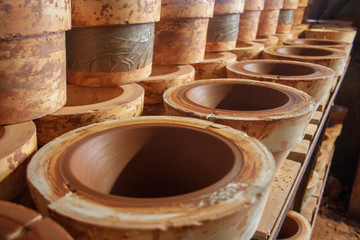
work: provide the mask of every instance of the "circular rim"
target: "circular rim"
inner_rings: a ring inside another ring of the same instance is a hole
[[[341,47],[339,46],[344,45],[349,46],[353,44],[346,42],[338,40],[326,39],[308,38],[301,38],[299,39],[290,39],[283,41],[284,44],[291,45],[305,45],[323,47],[327,48],[336,47]],[[317,42],[320,44],[313,43],[313,44],[310,42]],[[298,41],[301,41],[299,44]],[[326,44],[321,44],[324,43]]]
[[[247,50],[251,50],[255,49],[256,50],[261,49],[261,51],[264,47],[264,45],[260,43],[258,43],[254,41],[247,41],[243,42],[238,42],[237,41],[236,46],[233,50],[229,50],[232,51]],[[239,46],[241,45],[247,45],[245,46]]]
[[[280,240],[303,239],[309,239],[311,235],[311,226],[307,219],[299,213],[298,213],[294,211],[288,211],[287,215],[285,216],[287,217],[294,221],[297,224],[298,228],[297,232],[291,236],[286,238],[279,238],[279,236],[276,238]]]
[[[162,229],[172,226],[192,225],[205,220],[222,218],[240,210],[251,201],[256,201],[265,189],[269,187],[275,172],[275,162],[270,152],[258,140],[249,137],[245,134],[232,128],[202,120],[180,117],[140,117],[117,121],[109,121],[84,127],[74,130],[59,137],[43,147],[37,152],[30,162],[27,169],[29,185],[35,187],[50,205],[47,205],[51,210],[86,223],[99,225],[107,227],[149,229]],[[69,186],[60,175],[51,173],[67,148],[72,146],[74,142],[110,128],[131,125],[143,124],[156,121],[156,124],[172,124],[198,128],[215,134],[219,134],[230,140],[242,151],[243,159],[243,166],[234,180],[210,194],[206,194],[198,198],[190,199],[188,204],[171,204],[164,206],[154,206],[142,208],[108,204],[102,198],[98,199],[94,197],[88,198]],[[68,201],[72,201],[71,207],[61,204]],[[113,218],[106,218],[111,211]],[[89,211],[81,211],[85,205]],[[96,216],[91,215],[92,211],[96,212]],[[99,222],[100,217],[103,221]],[[74,206],[83,206],[78,208]]]
[[[199,63],[194,63],[194,65],[198,65],[205,64],[221,62],[226,62],[232,60],[236,60],[237,56],[237,55],[231,52],[206,52],[203,61]]]
[[[189,64],[185,64],[185,65],[159,65],[154,65],[152,66],[152,70],[153,72],[154,68],[171,68],[175,70],[170,72],[170,73],[155,75],[151,75],[146,79],[143,81],[148,82],[159,82],[176,80],[179,76],[190,75],[195,73],[195,69],[190,65]],[[139,82],[140,84],[142,83],[140,82]]]

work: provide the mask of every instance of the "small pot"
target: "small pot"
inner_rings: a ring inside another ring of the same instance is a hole
[[[307,219],[300,214],[294,211],[289,211],[287,214],[279,233],[277,237],[278,240],[310,240],[311,236],[312,229],[310,224]]]
[[[264,47],[264,45],[259,43],[253,42],[238,42],[235,49],[229,51],[237,55],[237,61],[245,60],[254,59],[260,58],[261,52],[263,51]]]

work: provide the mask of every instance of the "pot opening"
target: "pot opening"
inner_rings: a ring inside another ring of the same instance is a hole
[[[175,66],[167,66],[157,65],[153,65],[152,68],[151,76],[158,76],[170,74],[177,72],[179,69],[179,67]]]
[[[66,107],[79,106],[94,104],[110,100],[120,96],[124,92],[123,88],[119,87],[101,87],[95,86],[97,87],[81,86],[71,85],[67,84],[67,98]]]
[[[301,39],[297,39],[292,41],[296,44],[311,45],[341,45],[341,43],[333,41],[321,40],[311,40]]]
[[[302,65],[295,64],[289,63],[283,63],[263,62],[259,62],[257,63],[252,63],[244,64],[243,67],[245,70],[256,73],[273,75],[288,76],[295,76],[308,75],[313,74],[317,72],[315,68],[310,67]]]
[[[310,57],[315,56],[313,57],[329,56],[334,55],[334,52],[329,50],[323,49],[314,48],[298,47],[280,47],[282,48],[277,48],[276,51],[283,54],[293,55],[304,56],[308,56]]]
[[[289,102],[290,98],[284,93],[282,91],[267,87],[256,85],[238,84],[232,83],[228,84],[216,83],[212,83],[192,88],[185,94],[188,99],[196,104],[209,108],[236,111],[255,111],[271,109],[280,107]]]
[[[219,135],[190,127],[167,124],[138,124],[110,129],[90,136],[81,141],[64,155],[62,164],[63,172],[71,185],[83,190],[89,189],[100,193],[135,198],[158,198],[169,197],[193,192],[208,187],[224,178],[232,170],[238,155],[234,154],[235,145]]]
[[[281,228],[279,233],[277,239],[286,239],[294,236],[298,234],[300,230],[300,228],[298,222],[292,218],[288,216],[286,216],[286,217]]]

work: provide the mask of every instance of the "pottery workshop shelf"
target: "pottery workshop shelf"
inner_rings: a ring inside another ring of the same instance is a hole
[[[338,82],[332,94],[322,102],[313,116],[307,129],[303,140],[297,145],[291,149],[290,153],[277,173],[271,188],[269,197],[259,225],[256,232],[253,237],[254,240],[267,239],[277,239],[278,234],[288,212],[291,208],[296,211],[301,213],[309,221],[311,226],[314,226],[318,210],[328,173],[330,168],[331,156],[328,156],[326,164],[319,173],[319,180],[317,190],[308,200],[307,204],[303,204],[303,197],[312,172],[315,166],[318,156],[319,146],[323,137],[328,122],[328,118],[335,99],[343,80],[343,76]]]

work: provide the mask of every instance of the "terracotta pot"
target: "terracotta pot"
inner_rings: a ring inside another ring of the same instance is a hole
[[[328,39],[342,41],[347,42],[352,44],[354,40],[356,33],[356,31],[351,29],[341,28],[325,28],[313,29],[314,28],[305,30],[305,37],[307,38]]]
[[[278,33],[290,33],[292,28],[294,15],[294,10],[290,9],[291,10],[285,9],[280,10],[280,11],[277,28],[276,31]]]
[[[287,45],[304,45],[320,47],[332,48],[339,49],[345,51],[349,56],[352,48],[352,44],[345,42],[336,40],[322,39],[318,39],[314,38],[314,39],[307,38],[305,39],[298,39],[288,40],[284,41],[284,44]]]
[[[275,34],[267,36],[263,37],[260,37],[254,40],[254,42],[258,43],[263,44],[265,48],[267,47],[276,46],[278,45],[278,41],[279,41],[278,37],[274,36]]]
[[[238,42],[235,49],[229,51],[237,55],[237,61],[247,60],[251,59],[255,59],[260,58],[261,53],[264,48],[264,45],[259,43],[253,42]]]
[[[204,60],[200,63],[192,64],[192,65],[195,69],[195,80],[205,79],[218,78],[226,78],[226,65],[236,62],[237,56],[236,54],[229,52],[219,52],[217,53],[206,53],[205,56]]]
[[[312,174],[307,186],[304,197],[303,202],[303,207],[307,204],[310,198],[316,191],[319,180],[319,176],[317,172],[316,171],[312,171]]]
[[[142,113],[144,98],[144,91],[141,86],[134,84],[130,84],[119,87],[88,87],[72,85],[67,85],[67,102],[65,106],[56,112],[35,120],[39,145],[43,145],[49,142],[59,136],[74,129],[91,124],[111,120],[115,120],[138,116]]]
[[[0,126],[0,198],[2,200],[11,200],[26,188],[26,167],[29,160],[37,149],[36,131],[35,124],[31,121],[5,126]]]
[[[334,71],[331,69],[320,65],[296,61],[280,60],[274,60],[253,60],[238,62],[230,64],[226,67],[228,78],[234,78],[251,79],[261,81],[273,82],[286,85],[303,91],[310,95],[315,100],[315,107],[316,109],[323,99],[329,93],[334,81]]]
[[[335,77],[343,74],[345,69],[347,60],[347,56],[345,52],[337,49],[329,48],[318,47],[306,46],[287,46],[283,46],[275,47],[271,47],[264,50],[262,56],[266,59],[294,60],[299,61],[308,62],[322,65],[331,68],[335,71]]]
[[[190,65],[168,66],[157,65],[153,65],[152,72],[151,76],[145,80],[139,83],[145,90],[144,107],[143,115],[164,115],[163,97],[163,93],[169,88],[175,86],[182,85],[188,82],[194,81],[195,73],[195,69]]]
[[[245,12],[241,14],[241,18],[239,22],[239,28],[237,42],[241,42],[252,41],[256,39],[256,36],[258,28],[260,16],[260,11],[243,11]]]
[[[155,22],[160,20],[161,0],[140,0],[135,3],[131,0],[114,1],[110,0],[95,1],[81,0],[72,0],[71,6],[72,16],[72,27],[89,27],[111,25],[122,25],[146,23]]]
[[[294,35],[294,34],[290,32],[288,33],[279,33],[271,35],[274,36],[278,38],[278,41],[277,46],[281,46],[283,45],[283,41],[290,39],[293,39]]]
[[[239,79],[216,79],[199,81],[168,89],[164,94],[165,110],[168,115],[179,115],[200,118],[230,126],[236,129],[244,131],[249,135],[258,139],[273,153],[278,168],[279,168],[293,146],[300,142],[303,136],[315,106],[314,101],[310,96],[303,92],[293,88],[278,84],[273,83]]]
[[[31,1],[21,2],[10,0],[3,0],[0,4],[0,16],[1,14],[0,23],[1,28],[0,31],[0,39],[10,39],[14,37],[21,37],[46,34],[65,31],[71,29],[71,17],[70,0],[46,1]]]
[[[296,9],[300,6],[298,6],[299,4],[299,0],[284,0],[283,7],[283,9]]]
[[[213,17],[215,1],[213,0],[204,0],[200,1],[194,0],[161,0],[161,20],[165,19],[186,18],[208,18]]]
[[[272,10],[281,9],[283,8],[284,0],[265,0],[264,9],[262,10]]]
[[[4,201],[0,201],[0,239],[37,239],[41,240],[50,239],[60,239],[69,240],[73,239],[62,227],[52,220],[48,218],[43,218],[40,214],[33,210],[20,205],[9,202]]]
[[[245,0],[244,12],[245,11],[254,11],[263,10],[265,5],[265,0]]]
[[[59,109],[65,104],[66,98],[66,74],[65,70],[66,66],[65,55],[65,32],[22,38],[14,38],[10,40],[0,40],[0,52],[3,53],[0,57],[0,73],[2,93],[0,96],[0,125],[17,123],[35,119],[53,112]]]
[[[312,229],[307,219],[300,214],[294,211],[289,211],[287,214],[283,224],[277,237],[277,239],[286,240],[310,240],[311,236]]]
[[[302,23],[305,10],[305,8],[304,7],[300,7],[296,9],[295,9],[294,13],[293,24],[295,26],[301,25]]]
[[[309,0],[299,0],[298,3],[298,7],[307,7],[309,2]]]
[[[214,15],[235,14],[242,13],[244,12],[245,0],[215,0],[214,11]]]
[[[130,239],[175,239],[213,240],[224,239],[250,239],[254,233],[261,216],[275,171],[274,161],[269,151],[258,141],[241,132],[228,127],[197,119],[173,117],[142,117],[119,121],[109,121],[74,130],[44,146],[33,158],[28,167],[29,184],[37,206],[42,213],[48,214],[65,227],[75,239],[119,239],[119,237]]]
[[[265,10],[261,11],[258,29],[257,32],[257,38],[266,36],[277,33],[276,32],[276,31],[278,23],[280,11],[279,9],[275,10]]]

